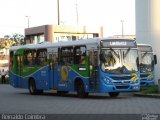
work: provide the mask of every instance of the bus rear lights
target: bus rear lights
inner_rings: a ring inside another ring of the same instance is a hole
[[[139,89],[139,86],[133,86],[133,89]]]

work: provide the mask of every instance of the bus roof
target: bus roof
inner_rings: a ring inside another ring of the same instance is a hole
[[[81,45],[93,44],[97,44],[102,40],[108,41],[117,40],[131,40],[135,41],[134,39],[118,38],[102,38],[104,39],[100,38],[91,38],[89,39],[82,39],[81,41],[81,39],[74,41],[64,41],[52,43],[53,42],[45,42],[37,44],[29,44],[18,46],[12,46],[10,49],[10,51],[16,50],[22,48],[36,49],[37,48],[47,48],[52,47],[69,46],[74,45],[72,46]]]
[[[149,47],[153,47],[149,44],[137,44],[138,47],[144,46]]]
[[[42,48],[55,47],[65,46],[78,45],[84,45],[93,43],[93,44],[98,42],[99,39],[83,39],[85,40],[71,41],[66,41],[62,42],[64,41],[52,43],[53,42],[46,42],[35,44],[29,44],[18,46],[13,46],[9,49],[12,50],[16,50],[22,48],[30,48],[31,49],[36,48],[34,49],[38,48]]]
[[[144,52],[153,52],[152,46],[148,44],[137,44],[138,48],[139,51]]]

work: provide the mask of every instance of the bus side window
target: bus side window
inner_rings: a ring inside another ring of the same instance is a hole
[[[95,66],[98,66],[98,51],[94,51],[94,62]]]
[[[47,64],[47,49],[40,49],[38,50],[37,51],[37,61],[38,65],[43,65]]]
[[[77,64],[86,64],[86,47],[84,46],[76,46],[74,49],[74,56],[75,58],[74,63]]]
[[[61,64],[61,50],[62,49],[58,48],[58,64]]]
[[[35,65],[36,63],[36,50],[26,50],[24,54],[24,65]]]
[[[64,47],[62,48],[61,49],[61,61],[63,65],[72,65],[73,63],[73,47]]]
[[[55,52],[53,55],[53,64],[56,64],[57,62],[57,54]]]
[[[90,65],[93,65],[93,52],[91,51],[89,51],[89,55]]]
[[[17,55],[16,57],[17,65],[18,66],[16,66],[18,71],[21,72],[22,66],[22,55]]]
[[[58,54],[56,53],[50,53],[49,56],[50,65],[51,69],[55,68],[55,67],[58,62]]]

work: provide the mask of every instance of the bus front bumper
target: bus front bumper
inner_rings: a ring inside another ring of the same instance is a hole
[[[121,84],[117,85],[119,84],[115,85],[114,84],[112,85],[103,85],[103,86],[100,90],[100,92],[105,92],[103,93],[110,92],[130,92],[139,91],[140,89],[140,84],[138,83],[136,84]]]
[[[149,86],[154,85],[154,80],[141,80],[140,83],[141,86]]]

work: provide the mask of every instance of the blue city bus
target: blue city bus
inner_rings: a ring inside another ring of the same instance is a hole
[[[140,85],[143,86],[149,86],[154,85],[155,79],[155,75],[154,71],[155,73],[154,69],[156,63],[157,65],[157,60],[156,55],[154,55],[152,48],[152,46],[147,44],[138,44],[139,58],[140,62],[139,60],[140,66]]]
[[[9,69],[10,83],[13,87],[18,88],[24,88],[29,89],[30,94],[38,94],[43,93],[43,91],[51,90],[55,90],[59,93],[77,92],[78,97],[86,97],[90,93],[108,93],[112,97],[117,97],[120,92],[126,92],[139,91],[140,87],[140,80],[139,78],[140,74],[139,69],[138,50],[137,45],[135,40],[129,39],[121,39],[109,38],[105,39],[95,38],[90,39],[86,39],[82,40],[53,43],[30,44],[21,46],[14,46],[10,48],[10,67]]]

